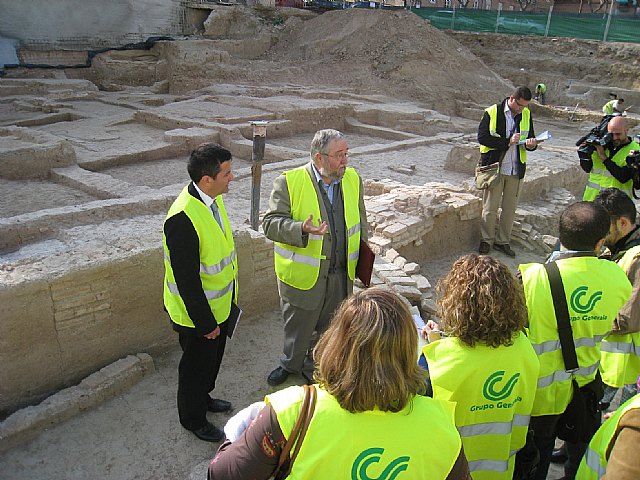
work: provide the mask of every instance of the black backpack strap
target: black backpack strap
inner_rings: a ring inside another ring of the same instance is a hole
[[[578,369],[578,364],[569,316],[569,312],[562,280],[559,270],[555,262],[551,262],[544,265],[549,280],[552,298],[554,306],[561,348],[566,371],[573,372]]]

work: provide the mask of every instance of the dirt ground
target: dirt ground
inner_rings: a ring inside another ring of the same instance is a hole
[[[242,85],[254,93],[264,86],[311,97],[319,89],[330,89],[340,95],[367,95],[371,100],[383,102],[387,95],[452,117],[457,132],[474,137],[477,120],[464,119],[466,108],[480,109],[507,95],[515,83],[524,82],[530,85],[547,77],[556,90],[548,95],[559,105],[574,105],[565,84],[581,81],[602,88],[638,89],[640,47],[633,45],[607,45],[563,39],[540,39],[500,35],[448,34],[435,29],[413,14],[404,11],[382,12],[354,9],[348,12],[333,12],[302,18],[285,14],[284,24],[273,22],[273,13],[257,14],[260,32],[274,36],[271,49],[251,58],[232,57],[223,68],[184,64],[163,78],[152,78],[147,84],[133,88],[101,70],[99,60],[90,72],[66,71],[68,77],[85,75],[103,90],[131,92],[157,87],[159,82],[168,81],[167,95],[193,95],[191,87],[205,90],[214,82],[219,93],[225,84]],[[31,441],[0,455],[0,479],[102,479],[201,478],[218,445],[202,442],[179,426],[175,404],[179,350],[153,354],[156,370],[122,395],[65,422],[48,428]],[[242,320],[235,339],[229,342],[215,394],[232,402],[237,410],[273,391],[265,381],[270,370],[275,367],[282,343],[281,319],[278,311]],[[554,112],[535,111],[536,130],[555,129],[558,150],[539,155],[543,162],[566,161],[573,142],[591,123],[566,124],[553,118]],[[447,150],[440,145],[426,146],[415,155],[428,159],[411,179],[398,173],[395,178],[404,182],[420,184],[437,179],[457,183],[467,178],[459,173],[440,170]],[[403,152],[392,152],[385,158],[361,156],[356,166],[366,178],[394,178],[387,164],[402,162]],[[0,204],[0,216],[15,215],[15,209],[44,208],[44,200],[30,196],[28,187],[11,203]],[[434,285],[459,254],[467,253],[463,248],[453,256],[437,257],[421,266],[424,273]],[[519,250],[515,261],[497,253],[514,271],[519,263],[542,260],[541,256]],[[87,201],[64,189],[54,190],[62,205]],[[144,179],[153,188],[166,186],[167,169]],[[108,173],[117,179],[146,173],[114,166]],[[163,166],[180,177],[184,159],[172,159]],[[222,427],[229,415],[210,414],[210,421]],[[249,20],[236,14],[230,23],[239,25]],[[526,57],[526,71],[521,67],[522,51],[535,52]],[[308,143],[308,136],[287,140],[299,144]],[[0,190],[6,190],[14,184],[0,179]],[[560,470],[554,469],[548,479],[561,478]],[[247,197],[234,200],[246,209]],[[591,108],[597,110],[599,99],[593,97]],[[593,70],[603,68],[608,74],[599,76]],[[354,135],[354,147],[363,140]],[[214,38],[205,31],[201,38]],[[301,380],[292,376],[290,385]],[[47,248],[65,248],[51,244]]]

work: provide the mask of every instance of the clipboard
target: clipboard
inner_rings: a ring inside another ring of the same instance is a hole
[[[235,302],[232,302],[230,312],[226,322],[228,322],[227,329],[227,335],[229,339],[231,339],[236,330],[238,324],[243,311],[237,306]]]
[[[371,279],[375,255],[369,246],[362,240],[360,240],[359,256],[356,268],[356,276],[361,280],[365,287],[369,287],[371,283]]]

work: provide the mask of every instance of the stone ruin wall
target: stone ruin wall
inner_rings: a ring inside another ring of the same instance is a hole
[[[174,344],[174,334],[162,306],[162,247],[157,247],[123,258],[76,270],[66,271],[52,278],[28,279],[16,285],[0,287],[1,320],[0,325],[0,357],[2,364],[0,379],[0,411],[7,411],[42,399],[43,395],[72,384],[115,360],[133,352],[161,351]],[[266,309],[273,310],[279,307],[274,274],[272,246],[260,235],[245,228],[235,231],[236,245],[240,260],[239,281],[241,288],[240,302],[248,318]]]

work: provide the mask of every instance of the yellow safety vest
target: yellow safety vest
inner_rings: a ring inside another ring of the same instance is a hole
[[[322,254],[323,236],[309,234],[307,247],[297,247],[274,241],[274,259],[276,275],[280,281],[300,290],[309,290],[315,285],[319,276],[321,262],[326,257]],[[344,217],[346,228],[348,276],[352,281],[355,277],[355,271],[359,255],[360,237],[360,213],[359,209],[360,187],[360,179],[354,168],[347,168],[341,182],[344,206]],[[285,172],[291,207],[291,219],[305,221],[311,213],[315,221],[322,221],[319,202],[312,179],[305,167],[302,167]]]
[[[192,196],[185,187],[171,206],[167,215],[167,219],[183,211],[188,216],[196,231],[199,242],[200,270],[199,274],[203,289],[214,317],[218,324],[223,323],[229,316],[232,299],[237,296],[237,262],[232,231],[221,195],[215,198],[225,230],[223,233],[209,208],[201,201]],[[171,263],[170,254],[166,243],[166,239],[163,234],[165,271],[163,296],[165,306],[173,322],[184,327],[195,328],[194,324],[188,314],[183,300],[178,291]]]
[[[620,388],[626,384],[635,384],[640,373],[640,332],[636,332],[625,334],[611,334],[604,338],[601,347],[601,362],[600,369],[602,377],[604,383],[615,388]],[[636,256],[640,256],[640,244],[627,250],[624,254],[616,263],[627,273]]]
[[[605,188],[611,187],[619,189],[623,191],[630,197],[632,197],[633,182],[632,180],[622,183],[615,179],[607,169],[597,153],[598,152],[594,152],[591,157],[593,164],[583,196],[583,201],[593,201],[601,190]],[[640,146],[634,140],[617,152],[611,159],[616,164],[621,167],[627,165],[626,159],[631,150],[640,151]],[[606,149],[607,156],[610,150]]]
[[[612,100],[608,102],[602,107],[602,112],[606,115],[612,115],[614,112],[614,106],[616,106],[617,102],[617,100]]]
[[[631,293],[631,285],[623,270],[613,262],[589,256],[563,258],[556,262],[563,281],[579,368],[576,372],[570,373],[565,370],[558,333],[557,324],[548,278],[543,265],[536,263],[520,265],[529,321],[529,338],[540,361],[540,370],[532,416],[554,415],[563,413],[568,405],[572,395],[571,379],[573,375],[579,386],[584,386],[595,378],[600,362],[600,344],[605,335],[610,331],[614,318]]]
[[[417,395],[402,411],[395,413],[376,410],[357,413],[351,413],[341,407],[332,395],[317,387],[318,395],[315,411],[297,458],[288,479],[295,480],[353,479],[358,480],[376,479],[415,480],[434,480],[445,479],[453,467],[461,449],[461,441],[454,424],[454,404]],[[272,405],[285,438],[289,437],[299,412],[303,397],[303,387],[294,386],[266,396],[265,401]]]
[[[636,395],[619,407],[615,414],[606,421],[597,431],[591,441],[580,464],[575,478],[582,480],[594,480],[602,478],[605,475],[611,451],[613,447],[612,440],[617,431],[620,420],[624,414],[630,410],[640,408],[640,395]]]
[[[527,106],[522,110],[519,128],[520,126],[520,137],[525,140],[528,137],[530,128],[530,111]],[[488,114],[490,119],[489,126],[489,133],[495,137],[500,137],[500,135],[496,130],[497,126],[498,104],[495,104],[485,110]],[[521,163],[526,164],[527,152],[524,144],[519,145],[519,158]],[[480,144],[480,153],[486,153],[494,149]]]
[[[530,342],[524,334],[520,333],[512,345],[493,348],[483,345],[477,345],[472,348],[465,345],[456,338],[445,338],[427,345],[422,350],[428,363],[429,373],[432,382],[434,398],[456,402],[455,422],[462,439],[472,478],[476,480],[510,480],[513,476],[515,455],[525,444],[531,409],[534,400],[539,369],[539,362]]]

